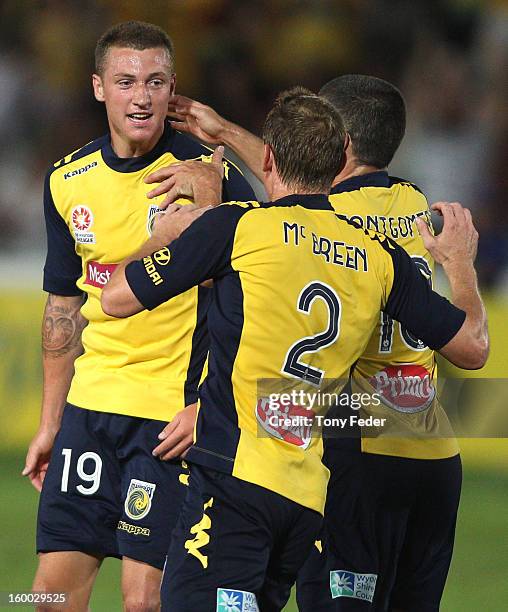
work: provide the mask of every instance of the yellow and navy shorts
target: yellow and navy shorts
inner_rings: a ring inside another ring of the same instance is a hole
[[[159,444],[158,435],[168,423],[164,422],[88,410],[67,404],[64,410],[61,428],[56,438],[40,498],[37,528],[37,552],[78,551],[101,557],[128,557],[161,569],[164,565],[172,530],[176,523],[187,488],[188,471],[180,461],[163,462],[152,455],[152,450]]]
[[[265,488],[241,480],[233,476],[194,464],[190,464],[191,472],[187,494],[178,523],[173,533],[168,557],[171,561],[164,570],[161,593],[162,610],[166,612],[217,611],[234,610],[238,612],[277,612],[282,610],[288,599],[298,571],[309,553],[321,525],[321,515]]]

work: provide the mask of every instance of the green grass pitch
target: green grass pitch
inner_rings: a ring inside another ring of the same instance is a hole
[[[501,472],[467,469],[464,475],[463,494],[458,526],[455,553],[441,610],[445,612],[503,612],[508,609],[508,474]],[[36,564],[34,548],[37,494],[25,479],[19,476],[23,462],[23,455],[18,453],[13,455],[0,454],[0,465],[2,500],[0,507],[0,590],[29,591]],[[119,561],[107,559],[101,570],[91,603],[91,611],[96,612],[113,612],[122,610],[119,592]],[[296,612],[296,605],[291,601],[285,612]]]

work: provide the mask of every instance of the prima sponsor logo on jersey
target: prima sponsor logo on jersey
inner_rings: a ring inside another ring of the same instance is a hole
[[[78,205],[73,208],[71,212],[71,223],[74,229],[73,230],[75,236],[76,242],[87,244],[96,243],[95,234],[92,232],[88,231],[92,225],[94,220],[92,211],[87,205]]]
[[[107,283],[118,264],[106,264],[93,261],[89,261],[86,265],[87,270],[85,284],[91,285],[102,289],[106,283]]]
[[[124,509],[127,516],[133,520],[140,520],[147,516],[151,508],[151,504],[156,485],[152,483],[147,482],[134,479],[131,479],[124,505]]]
[[[124,521],[120,520],[117,525],[117,529],[126,531],[128,533],[135,536],[141,535],[142,536],[149,537],[151,532],[149,528],[133,525]]]
[[[403,364],[396,366],[389,366],[373,375],[369,382],[375,388],[384,404],[399,412],[406,413],[414,413],[422,411],[428,408],[435,398],[435,389],[430,374],[425,367],[415,364]]]
[[[147,256],[143,258],[143,262],[146,271],[148,275],[151,279],[154,285],[158,285],[164,282],[162,278],[157,270],[153,260],[151,256]]]
[[[372,602],[373,600],[377,578],[377,574],[361,574],[343,570],[332,570],[330,573],[330,590],[332,599],[343,597],[347,597]]]
[[[67,172],[63,175],[64,180],[67,180],[76,176],[83,174],[87,172],[91,169],[98,166],[98,161],[94,161],[78,169]]]
[[[217,595],[216,612],[259,612],[256,596],[251,592],[218,587],[217,590]]]
[[[269,435],[304,449],[308,448],[312,438],[312,428],[316,413],[303,405],[279,402],[278,406],[274,407],[274,402],[273,398],[260,398],[257,403],[255,410],[256,419],[260,425]]]

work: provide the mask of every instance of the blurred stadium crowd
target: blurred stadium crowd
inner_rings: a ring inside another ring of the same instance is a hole
[[[409,118],[406,138],[391,167],[391,173],[415,181],[430,199],[458,200],[472,209],[480,234],[478,266],[482,286],[508,294],[508,187],[505,163],[508,158],[508,4],[503,0],[240,0],[157,0],[147,3],[129,0],[5,0],[0,5],[0,137],[3,145],[0,151],[0,258],[27,248],[43,253],[45,240],[42,212],[42,179],[49,164],[106,131],[104,108],[93,99],[89,76],[93,70],[93,49],[98,36],[113,23],[136,18],[158,24],[168,31],[176,46],[177,91],[206,102],[231,119],[257,132],[277,91],[299,83],[317,91],[327,80],[344,73],[368,73],[398,84],[407,100]]]

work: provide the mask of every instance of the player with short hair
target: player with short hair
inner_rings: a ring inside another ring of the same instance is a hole
[[[443,233],[435,240],[428,233],[429,245],[444,263],[458,308],[434,292],[404,251],[383,234],[363,230],[336,215],[326,195],[340,166],[344,132],[340,116],[329,102],[300,87],[279,95],[264,124],[263,179],[271,202],[234,202],[208,211],[171,244],[158,232],[140,250],[119,265],[102,294],[102,306],[109,315],[124,317],[155,307],[207,279],[214,279],[213,300],[207,317],[211,341],[208,374],[201,387],[195,440],[186,457],[191,466],[189,489],[168,554],[178,561],[165,569],[162,594],[163,608],[175,612],[232,608],[269,611],[281,610],[318,531],[325,500],[328,471],[321,461],[322,445],[319,436],[283,437],[277,425],[272,426],[268,399],[257,390],[262,379],[281,380],[282,388],[333,389],[361,354],[378,322],[380,309],[409,326],[412,332],[461,367],[478,367],[485,361],[488,349],[485,312],[478,291],[470,291],[475,277],[473,264],[478,236],[469,215],[460,205],[439,203],[445,219]],[[325,408],[321,404],[305,415],[312,423]],[[199,255],[191,266],[185,264],[199,248]]]
[[[435,398],[437,369],[433,351],[383,312],[378,327],[354,369],[355,391],[379,392],[384,399],[381,407],[363,407],[362,413],[388,419],[390,427],[381,432],[353,429],[345,436],[328,432],[331,437],[325,439],[324,461],[331,471],[323,533],[299,577],[297,588],[298,605],[302,611],[337,610],[383,610],[391,608],[414,611],[438,609],[451,560],[461,485],[461,466],[458,446],[443,408]],[[416,186],[407,181],[389,176],[386,171],[404,135],[406,119],[405,103],[399,90],[386,81],[368,75],[345,75],[328,82],[319,92],[341,113],[349,138],[344,152],[344,164],[334,180],[329,200],[340,216],[387,235],[409,252],[426,278],[431,283],[434,263],[416,226],[417,218],[431,219],[426,198]],[[208,142],[228,144],[261,177],[262,142],[259,138],[219,116],[211,108],[182,96],[175,96],[171,101],[178,120],[172,124]],[[341,578],[354,588],[338,588]],[[413,392],[415,384],[422,392]]]
[[[49,246],[44,271],[44,290],[49,293],[43,320],[43,352],[44,392],[40,427],[29,448],[24,472],[41,492],[37,534],[39,564],[33,589],[67,593],[69,610],[86,610],[95,577],[104,556],[122,557],[122,587],[125,610],[159,610],[159,587],[171,532],[185,493],[188,472],[179,460],[167,463],[152,454],[165,458],[165,440],[168,436],[185,446],[192,440],[198,386],[208,345],[205,322],[209,298],[206,289],[195,287],[155,311],[122,321],[104,315],[100,306],[100,293],[119,261],[150,236],[160,201],[147,200],[146,177],[167,164],[194,164],[200,179],[193,190],[194,202],[202,205],[209,202],[211,184],[215,195],[222,182],[226,199],[252,197],[253,192],[236,168],[219,156],[210,164],[211,150],[172,129],[166,121],[168,101],[175,88],[173,44],[166,33],[155,25],[139,22],[125,22],[112,27],[99,39],[96,49],[96,71],[92,78],[95,98],[105,104],[110,132],[58,161],[47,174],[44,191],[44,207]],[[178,184],[175,196],[189,192],[185,184]]]

